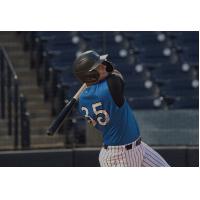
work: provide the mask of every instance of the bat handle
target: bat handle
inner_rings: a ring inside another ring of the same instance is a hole
[[[81,93],[87,86],[85,82],[74,96],[73,98],[77,100],[78,100]]]

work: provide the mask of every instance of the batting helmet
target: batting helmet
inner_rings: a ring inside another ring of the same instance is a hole
[[[77,78],[82,82],[87,83],[95,82],[98,81],[99,77],[99,73],[96,70],[96,69],[99,65],[105,61],[108,55],[102,55],[100,56],[97,52],[90,50],[83,53],[79,56],[77,58],[74,63],[74,73]]]

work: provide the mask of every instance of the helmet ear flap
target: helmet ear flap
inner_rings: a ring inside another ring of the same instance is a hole
[[[108,72],[112,72],[114,69],[114,67],[112,63],[106,60],[104,61],[103,61],[102,65],[103,63],[106,67],[106,71]]]

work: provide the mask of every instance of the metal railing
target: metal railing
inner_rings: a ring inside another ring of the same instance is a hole
[[[30,146],[30,124],[29,115],[27,111],[26,110],[26,102],[23,95],[20,95],[19,88],[19,82],[18,77],[11,62],[5,49],[5,48],[0,46],[0,116],[2,119],[6,119],[7,123],[8,136],[9,135],[10,136],[14,134],[14,143],[13,145],[15,149],[19,148],[19,132],[21,132],[21,147],[23,148],[27,148],[27,145]],[[19,127],[19,123],[20,121],[20,125]]]

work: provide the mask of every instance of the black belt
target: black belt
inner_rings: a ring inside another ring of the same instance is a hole
[[[125,145],[125,149],[128,150],[132,149],[134,146],[134,145],[132,142],[131,144]],[[137,146],[141,144],[141,137],[139,138],[135,141],[135,146]],[[104,149],[106,149],[110,146],[107,145],[103,145]]]

